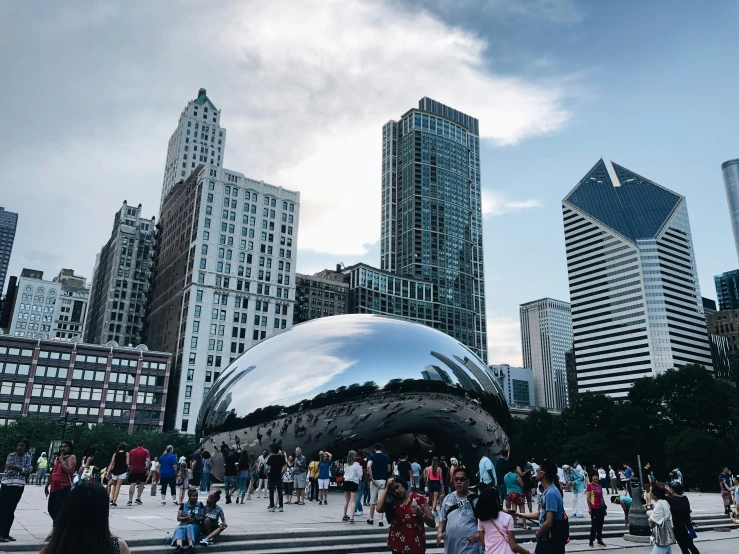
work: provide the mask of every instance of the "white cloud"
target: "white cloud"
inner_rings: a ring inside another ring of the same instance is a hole
[[[507,364],[518,367],[522,367],[522,356],[520,326],[520,321],[514,318],[501,316],[492,315],[488,311],[487,324],[488,348],[488,364]]]
[[[348,264],[365,253],[380,235],[381,125],[413,108],[424,94],[480,119],[481,137],[502,146],[560,129],[571,117],[565,105],[565,81],[538,81],[490,72],[486,40],[465,28],[450,26],[432,13],[390,1],[224,1],[207,7],[187,1],[167,10],[161,3],[106,2],[93,10],[73,4],[24,4],[0,20],[5,42],[24,55],[0,59],[0,74],[14,76],[5,101],[13,107],[5,124],[18,132],[0,136],[0,164],[5,185],[1,199],[5,208],[22,212],[9,274],[18,274],[24,263],[47,264],[38,268],[54,275],[59,269],[48,255],[63,251],[64,264],[90,276],[94,258],[109,234],[112,216],[124,198],[133,204],[143,203],[145,215],[156,215],[168,141],[183,107],[202,85],[222,113],[222,124],[229,130],[224,166],[271,183],[302,192],[299,249],[344,256]],[[23,260],[15,253],[37,249],[36,262]],[[509,201],[505,211],[528,207]]]
[[[503,215],[512,212],[541,207],[542,205],[539,201],[534,199],[524,200],[511,200],[504,194],[499,192],[493,191],[482,190],[482,209],[483,215],[496,216]]]

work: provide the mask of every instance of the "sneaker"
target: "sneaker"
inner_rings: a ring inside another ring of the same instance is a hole
[[[175,500],[173,500],[172,504],[176,506],[179,506],[179,503]]]
[[[589,547],[592,548],[594,547],[594,543],[591,541],[589,541]]]
[[[187,552],[190,554],[194,553],[194,545],[189,545],[187,549]]]
[[[117,504],[113,502],[111,502],[110,506],[113,507],[117,507]]]
[[[270,512],[275,512],[275,508],[273,507],[268,507],[267,511]]]
[[[208,538],[203,538],[200,542],[201,545],[208,546],[210,543]]]
[[[177,545],[175,550],[175,554],[180,554],[184,552],[183,547],[179,545]]]
[[[283,508],[284,507],[280,507],[278,511],[281,512],[285,511],[283,509]]]
[[[235,501],[236,504],[239,504],[239,498],[238,495]]]
[[[361,511],[356,511],[354,515],[356,517],[361,517],[363,516],[363,512]]]
[[[319,500],[319,505],[322,505],[323,503],[323,501]]]
[[[373,519],[368,519],[367,522],[367,524],[371,525],[375,524],[374,523]]]
[[[132,506],[133,504],[133,502],[132,501],[128,501],[127,504],[127,506]]]
[[[135,500],[135,504],[138,505],[142,505],[143,503],[140,498],[138,498]]]
[[[163,506],[166,505],[166,501],[163,500],[159,503]]]
[[[379,521],[378,525],[379,527],[383,527],[384,525],[385,524],[381,521]]]

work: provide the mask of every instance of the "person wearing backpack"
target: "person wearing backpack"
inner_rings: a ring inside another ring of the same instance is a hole
[[[478,496],[470,492],[469,487],[470,480],[464,468],[456,468],[451,478],[455,491],[447,495],[442,502],[436,543],[439,547],[443,540],[445,554],[477,554],[481,552],[481,547],[479,543],[478,526],[477,518],[474,512],[478,502]],[[492,492],[495,489],[488,489]]]
[[[194,552],[194,544],[200,532],[200,525],[204,522],[205,510],[202,502],[198,501],[198,489],[190,489],[188,492],[188,501],[182,504],[179,509],[177,516],[178,525],[173,534],[172,543],[176,545],[176,554],[184,552],[183,547],[184,540],[188,542],[188,552]]]
[[[599,482],[599,474],[597,470],[591,476],[591,481],[586,488],[586,495],[589,513],[591,517],[591,527],[589,537],[589,546],[593,548],[593,543],[596,538],[598,546],[606,547],[602,537],[602,533],[607,507],[603,495],[602,487]]]
[[[559,489],[554,483],[557,478],[557,466],[549,460],[544,460],[537,470],[537,479],[543,488],[538,512],[530,514],[522,514],[522,517],[533,518],[538,518],[540,526],[536,533],[536,554],[564,554],[566,545],[569,541],[569,522],[565,513],[562,494]]]

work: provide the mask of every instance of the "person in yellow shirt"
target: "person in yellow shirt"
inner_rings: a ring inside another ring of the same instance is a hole
[[[318,495],[318,483],[319,461],[323,453],[322,451],[309,463],[308,469],[310,488],[309,501],[313,501],[317,499]]]
[[[37,471],[36,475],[37,485],[41,485],[44,480],[48,465],[48,460],[46,452],[43,452],[37,461]]]

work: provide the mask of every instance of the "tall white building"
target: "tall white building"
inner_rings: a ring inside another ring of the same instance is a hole
[[[546,298],[520,305],[520,314],[523,360],[524,367],[532,369],[535,401],[537,407],[562,410],[568,406],[565,353],[572,348],[573,337],[572,332],[572,317],[569,303],[549,298]]]
[[[200,88],[196,99],[190,101],[181,113],[177,127],[171,136],[169,142],[161,196],[161,204],[175,183],[188,177],[198,164],[222,167],[226,141],[226,129],[220,127],[220,121],[221,111],[217,109],[207,96],[205,88]]]
[[[72,269],[62,269],[57,277],[50,281],[43,279],[43,272],[24,268],[19,279],[9,330],[12,336],[66,339],[78,338],[82,339],[90,291],[86,288],[86,278],[75,275]]]
[[[657,375],[671,368],[691,363],[701,364],[710,369],[712,363],[685,198],[615,163],[608,165],[601,159],[564,199],[562,205],[569,279],[578,391],[599,391],[614,397],[625,396],[636,379]]]
[[[174,360],[165,428],[175,427],[184,432],[194,432],[201,404],[213,384],[227,365],[256,343],[291,327],[294,315],[296,281],[295,274],[300,193],[250,179],[239,173],[225,169],[199,166],[185,182],[176,184],[165,198],[159,220],[157,238],[157,250],[145,342],[150,349],[173,352]]]

